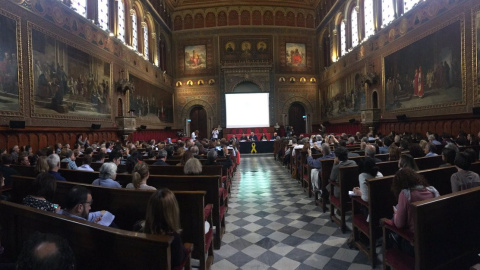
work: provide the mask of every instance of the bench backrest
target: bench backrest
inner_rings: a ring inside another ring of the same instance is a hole
[[[138,190],[109,188],[78,183],[59,181],[53,202],[57,203],[61,206],[64,206],[67,198],[68,191],[74,186],[79,185],[83,186],[91,191],[94,202],[91,211],[107,210],[111,212],[116,216],[114,221],[121,229],[132,230],[134,225],[137,221],[145,219],[148,200],[154,191],[150,190]],[[195,247],[202,247],[205,227],[204,218],[204,201],[205,191],[173,191],[177,199],[180,211],[180,218],[182,230],[182,240],[185,242],[193,243]],[[14,184],[12,194],[13,201],[17,203],[21,203],[22,199],[28,195],[28,191],[34,179],[27,177],[14,176]],[[204,250],[200,248],[196,248],[199,252]]]
[[[6,256],[15,261],[24,243],[34,232],[53,233],[61,236],[69,242],[75,255],[78,269],[170,269],[170,244],[174,237],[169,236],[150,235],[111,228],[89,222],[60,215],[5,201],[0,201],[0,223],[2,227],[2,244],[6,250]]]
[[[471,266],[479,262],[478,255],[480,252],[480,219],[477,214],[480,207],[480,187],[477,187],[427,200],[413,203],[412,211],[415,224],[415,252],[416,256],[415,265],[415,269],[467,269]]]

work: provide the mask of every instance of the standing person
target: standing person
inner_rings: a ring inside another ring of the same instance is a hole
[[[218,138],[219,133],[218,128],[214,128],[212,131],[212,140],[216,141]]]
[[[199,132],[200,131],[196,130],[192,132],[191,135],[191,139],[194,141],[197,139]]]
[[[171,267],[174,269],[183,263],[187,252],[185,249],[182,242],[180,234],[181,230],[180,225],[180,216],[178,203],[173,192],[166,188],[158,190],[151,196],[148,202],[146,212],[146,218],[141,229],[145,233],[150,234],[174,236],[174,238],[171,244]]]
[[[76,144],[77,143],[83,148],[88,147],[88,137],[85,138],[85,140],[81,140],[83,139],[83,135],[81,134],[77,134],[76,140]]]

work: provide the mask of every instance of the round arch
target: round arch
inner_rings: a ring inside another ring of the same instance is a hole
[[[310,123],[315,123],[316,121],[316,115],[314,112],[314,108],[310,102],[310,101],[303,97],[295,96],[285,101],[282,108],[281,107],[280,116],[284,115],[288,115],[289,110],[290,106],[294,103],[298,103],[302,105],[305,109],[305,113],[310,116]],[[287,122],[286,124],[281,117],[279,117],[286,126]]]
[[[180,115],[181,118],[178,120],[182,123],[182,127],[186,119],[188,119],[192,110],[196,107],[201,106],[204,108],[207,114],[207,119],[211,119],[207,124],[207,130],[211,130],[212,129],[214,124],[213,123],[215,113],[213,112],[215,111],[211,104],[203,100],[197,99],[196,99],[189,102],[183,106],[183,108]]]
[[[259,85],[249,80],[244,80],[234,85],[232,92],[241,93],[263,92],[263,91]],[[254,91],[250,91],[251,88]]]

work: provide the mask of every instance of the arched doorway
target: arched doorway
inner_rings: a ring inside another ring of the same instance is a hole
[[[119,98],[117,104],[117,115],[120,117],[124,116],[123,115],[123,102],[121,98]]]
[[[378,95],[376,91],[375,90],[372,94],[372,105],[374,106],[371,106],[375,109],[378,109]]]
[[[290,105],[290,107],[288,111],[288,122],[290,126],[293,126],[294,130],[294,135],[298,135],[297,136],[306,132],[305,127],[305,119],[304,121],[303,117],[305,114],[305,109],[302,104],[298,102],[295,102]]]
[[[210,138],[210,134],[207,129],[207,114],[205,109],[201,106],[196,106],[191,110],[189,119],[190,118],[191,119],[190,126],[190,132],[192,132],[198,129],[199,131],[199,138]],[[188,137],[191,134],[187,134]]]

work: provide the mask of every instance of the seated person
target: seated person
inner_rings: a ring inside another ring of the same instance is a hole
[[[6,154],[6,153],[1,155],[0,171],[5,179],[4,183],[6,187],[10,187],[12,184],[12,180],[11,176],[14,175],[18,175],[19,173],[14,169],[9,166],[13,164],[13,159],[11,155],[12,154]]]
[[[199,160],[195,158],[190,158],[186,163],[184,167],[184,174],[187,175],[198,175],[202,173],[202,165],[200,161]]]
[[[224,169],[228,169],[232,166],[232,162],[230,158],[227,154],[226,161],[223,162],[217,161],[218,155],[217,151],[214,149],[213,149],[209,151],[207,155],[207,161],[205,165],[222,165]],[[229,151],[226,148],[225,146],[223,150],[225,152]]]
[[[361,197],[362,200],[368,202],[368,186],[366,182],[366,179],[376,178],[381,177],[383,177],[383,175],[379,170],[379,169],[376,165],[376,161],[369,157],[365,157],[364,161],[363,162],[362,171],[359,175],[359,187],[355,187],[353,190],[354,194]]]
[[[153,165],[157,165],[164,166],[168,165],[168,163],[166,163],[166,161],[168,154],[166,150],[162,149],[158,151],[157,160]]]
[[[18,162],[18,164],[22,166],[25,166],[30,167],[31,165],[30,163],[29,156],[28,152],[24,152],[26,151],[19,153]]]
[[[94,170],[90,165],[92,161],[92,157],[88,155],[85,155],[83,159],[83,163],[79,168],[78,166],[78,170],[89,171],[94,171]]]
[[[104,163],[106,155],[104,152],[99,152],[96,156],[96,158],[95,163]]]
[[[88,189],[82,186],[75,186],[68,192],[64,210],[60,211],[61,214],[74,218],[92,222],[102,225],[106,226],[115,227],[119,227],[113,222],[114,216],[109,212],[104,210],[91,213],[90,211],[93,200],[91,193]],[[105,163],[108,164],[116,165],[112,163]]]
[[[330,146],[326,143],[322,143],[320,149],[323,154],[320,158],[313,159],[312,155],[312,151],[311,149],[307,149],[307,156],[308,154],[307,161],[308,165],[312,167],[311,174],[311,180],[312,186],[314,191],[318,191],[320,190],[319,175],[321,172],[321,160],[335,158],[335,154],[331,152]],[[314,147],[318,148],[319,147],[315,145]]]
[[[75,162],[76,158],[73,151],[69,149],[65,151],[66,157],[60,161],[64,162],[68,162],[68,169],[72,169],[74,170],[78,169],[78,168]]]
[[[456,155],[454,163],[458,171],[457,173],[452,174],[451,178],[451,182],[452,192],[454,192],[476,187],[480,185],[480,178],[478,174],[474,172],[469,170],[471,166],[471,157],[466,152],[460,152]]]
[[[258,139],[257,135],[254,134],[254,132],[251,132],[250,136],[248,138],[249,141],[258,141]]]
[[[335,154],[334,164],[331,171],[330,178],[331,181],[338,182],[338,176],[339,168],[341,167],[357,165],[354,160],[349,160],[348,157],[348,150],[344,147],[337,147],[334,152]],[[334,193],[333,195],[338,198],[340,195],[340,191],[338,188],[334,187]],[[327,192],[330,190],[331,184],[329,183],[326,187]]]
[[[16,269],[19,270],[42,269],[57,270],[72,270],[76,269],[75,264],[75,256],[68,242],[68,241],[57,235],[45,233],[35,232],[24,244],[17,260]]]
[[[260,140],[263,141],[267,141],[268,140],[266,134],[264,133],[262,133]]]
[[[98,178],[92,182],[92,185],[96,185],[100,186],[116,188],[121,188],[121,185],[117,182],[115,181],[116,177],[117,165],[112,162],[108,162],[103,164],[99,170],[99,178]]]
[[[426,154],[425,157],[437,156],[439,154],[435,153],[436,149],[436,148],[435,144],[434,144],[430,142],[426,144],[424,148],[424,153]]]
[[[407,154],[402,154],[398,162],[398,167],[400,170],[404,168],[409,168],[415,171],[418,171],[419,169],[416,163],[414,158],[411,155]]]
[[[442,149],[442,161],[445,162],[438,167],[442,167],[453,166],[457,152],[453,149],[445,147],[445,148]]]
[[[181,228],[180,229],[179,207],[177,201],[173,192],[166,188],[155,191],[150,198],[147,205],[146,218],[142,225],[141,231],[148,234],[167,235],[174,237],[173,242],[171,244],[171,266],[173,270],[180,265],[181,265],[186,255],[186,251],[183,245],[180,234]]]
[[[132,177],[132,183],[130,183],[125,187],[128,189],[139,189],[156,190],[156,188],[152,186],[147,185],[147,181],[149,177],[149,165],[144,162],[140,163],[137,163],[134,168],[133,170]]]
[[[51,174],[47,173],[40,173],[33,182],[31,188],[31,194],[25,197],[22,203],[25,205],[38,209],[51,212],[60,212],[60,207],[56,204],[50,202],[53,198],[55,194],[57,184],[55,178]]]
[[[55,179],[59,181],[66,181],[66,179],[60,175],[60,174],[58,171],[60,167],[60,159],[58,155],[56,154],[52,154],[47,157],[47,161],[49,168],[49,173],[54,176]]]
[[[413,170],[409,168],[404,168],[395,174],[392,184],[392,190],[394,194],[398,199],[398,203],[397,206],[393,206],[394,215],[393,216],[393,220],[396,227],[401,229],[405,228],[414,234],[414,222],[410,204],[417,201],[420,201],[440,196],[438,192],[433,186],[429,186],[424,177],[418,174]],[[397,237],[399,241],[399,248],[404,252],[411,255],[414,255],[413,247],[410,242],[400,237]]]
[[[242,133],[242,136],[240,137],[240,141],[247,141],[248,139],[248,137],[244,134],[246,133]]]
[[[235,134],[232,134],[234,135],[230,138],[229,142],[230,144],[234,144],[238,141]]]

